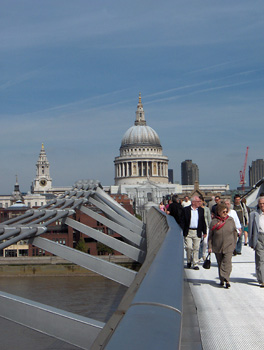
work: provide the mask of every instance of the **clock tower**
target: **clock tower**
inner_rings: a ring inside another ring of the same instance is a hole
[[[49,164],[44,147],[43,142],[42,145],[38,160],[36,166],[37,170],[36,175],[36,177],[32,184],[32,192],[35,193],[39,193],[48,192],[52,187],[52,180],[50,177]]]

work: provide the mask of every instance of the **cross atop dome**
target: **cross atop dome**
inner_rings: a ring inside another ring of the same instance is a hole
[[[141,93],[139,93],[139,101],[137,107],[136,116],[135,125],[146,125],[146,123],[143,107],[141,100]]]

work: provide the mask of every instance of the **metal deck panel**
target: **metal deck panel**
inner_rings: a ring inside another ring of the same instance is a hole
[[[264,339],[264,306],[263,302],[264,298],[264,289],[259,287],[255,275],[255,258],[254,251],[248,246],[243,246],[242,255],[233,256],[233,268],[230,279],[231,289],[225,289],[219,285],[218,270],[214,254],[212,256],[212,266],[210,270],[204,270],[200,263],[200,270],[196,271],[192,269],[185,269],[185,271],[194,299],[196,305],[203,350],[220,349],[255,349],[263,349]]]

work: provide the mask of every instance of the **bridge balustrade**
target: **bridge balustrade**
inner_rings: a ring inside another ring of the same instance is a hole
[[[181,335],[183,273],[183,242],[180,228],[173,218],[156,208],[151,208],[148,214],[146,226],[139,220],[129,213],[102,190],[100,184],[92,181],[76,183],[72,190],[67,192],[59,198],[36,210],[30,210],[23,215],[7,221],[0,226],[0,250],[22,239],[28,239],[30,243],[53,254],[93,271],[128,287],[127,291],[117,310],[106,324],[57,309],[6,293],[0,292],[0,316],[65,341],[80,348],[93,350],[106,349],[142,349],[179,348]],[[138,272],[129,269],[40,237],[47,230],[47,226],[62,217],[64,223],[101,242],[142,264]],[[76,208],[93,217],[119,234],[123,237],[123,242],[102,233],[74,220],[73,215]],[[86,203],[92,204],[104,212],[104,216],[98,214],[87,208]]]

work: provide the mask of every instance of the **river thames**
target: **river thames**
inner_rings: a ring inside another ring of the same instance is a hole
[[[34,276],[30,277],[0,277],[0,290],[12,294],[58,308],[103,322],[107,322],[119,304],[127,288],[103,277],[91,276],[47,277]],[[0,349],[22,349],[28,350],[39,349],[44,350],[69,349],[73,350],[78,348],[40,333],[21,326],[0,317],[1,340],[0,345]]]

